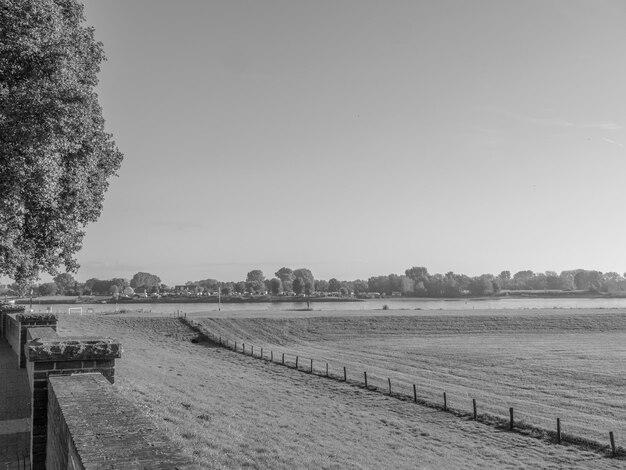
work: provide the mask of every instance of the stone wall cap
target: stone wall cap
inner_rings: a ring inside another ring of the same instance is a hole
[[[52,327],[46,326],[40,327],[29,327],[27,333],[27,337],[29,341],[36,339],[40,339],[44,338],[51,339],[59,338],[58,333]]]
[[[6,303],[0,303],[0,313],[19,313],[25,311],[25,306]]]
[[[57,321],[58,319],[57,315],[52,313],[38,313],[27,312],[23,313],[15,313],[11,315],[17,320],[21,322],[28,322],[49,321]]]
[[[25,348],[28,361],[46,362],[80,360],[106,360],[120,358],[123,350],[121,344],[112,338],[92,337],[48,337],[46,338],[36,338],[26,344]]]

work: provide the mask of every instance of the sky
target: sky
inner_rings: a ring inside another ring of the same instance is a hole
[[[403,271],[412,266],[426,266],[431,273],[452,271],[472,275],[529,269],[536,272],[582,268],[626,272],[626,189],[623,181],[626,174],[626,3],[619,0],[442,1],[292,0],[85,0],[85,16],[107,53],[97,90],[109,131],[126,157],[117,177],[111,180],[100,220],[87,227],[77,279],[129,277],[139,271],[154,273],[170,286],[198,279],[242,280],[250,270],[261,269],[269,279],[279,267],[310,268],[316,278],[349,280]]]

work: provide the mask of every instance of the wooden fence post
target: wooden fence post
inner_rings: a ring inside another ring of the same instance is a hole
[[[472,399],[473,407],[473,419],[476,420],[477,418],[477,412],[476,399]]]
[[[298,363],[299,357],[297,356],[296,355],[295,368],[298,369]]]
[[[510,421],[509,430],[512,431],[513,431],[514,427],[514,411],[513,407],[511,407],[509,408],[510,416]]]
[[[557,443],[560,444],[561,442],[561,425],[560,418],[557,418]]]
[[[245,343],[242,343],[242,353],[245,354]]]
[[[447,411],[447,398],[445,390],[443,393],[443,399],[444,403],[443,408],[444,411]]]
[[[365,388],[368,388],[367,377],[367,373],[365,370],[364,375]]]
[[[234,350],[236,353],[237,349],[237,343],[235,340],[234,345]]]
[[[326,363],[326,377],[330,376],[329,375],[328,370],[328,363]]]
[[[616,455],[616,448],[614,438],[614,434],[612,431],[609,433],[612,452],[612,457],[615,457]]]
[[[392,393],[391,382],[390,378],[388,378],[388,382],[389,394],[391,397]]]
[[[312,375],[313,371],[313,359],[311,359],[310,362],[310,372]]]
[[[260,354],[260,358],[263,359],[263,348],[261,348]]]
[[[414,402],[417,403],[417,399],[416,386],[417,385],[413,384],[413,388]]]
[[[282,353],[282,365],[286,364],[285,363],[285,355],[286,354]]]
[[[254,356],[254,352],[253,345],[251,347],[251,356]]]
[[[344,375],[344,382],[347,382],[347,375],[346,368],[344,365],[343,369]]]
[[[270,361],[273,362],[273,351],[271,351]]]

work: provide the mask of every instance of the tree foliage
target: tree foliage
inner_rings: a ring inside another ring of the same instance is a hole
[[[339,280],[335,278],[331,278],[328,282],[328,291],[331,292],[339,292],[342,286],[342,284]]]
[[[0,9],[0,168],[0,273],[23,283],[36,278],[42,270],[55,275],[62,264],[70,272],[79,268],[74,255],[81,248],[85,225],[98,220],[109,179],[119,169],[123,157],[104,128],[104,122],[95,89],[100,63],[105,59],[101,43],[95,42],[93,29],[84,26],[83,7],[75,0],[3,0]]]
[[[302,278],[295,278],[292,284],[293,290],[297,295],[301,295],[305,292],[305,288],[304,281]]]
[[[57,294],[58,290],[57,284],[54,282],[50,282],[48,283],[44,283],[39,285],[38,290],[39,295],[46,296],[52,296]]]
[[[264,282],[265,278],[264,274],[263,274],[262,270],[257,269],[249,272],[247,274],[246,282],[253,282],[255,281]]]
[[[218,291],[220,287],[220,283],[218,280],[214,279],[206,279],[204,280],[199,282],[199,285],[204,287],[206,291],[211,292],[216,292]]]
[[[118,291],[121,292],[125,289],[130,286],[130,284],[128,280],[123,278],[112,278],[110,282],[118,287]]]
[[[250,293],[261,293],[266,290],[265,277],[262,271],[258,269],[248,272],[246,280],[246,291]]]
[[[157,287],[160,285],[161,279],[156,275],[144,272],[137,272],[130,281],[130,287],[134,288],[135,290],[142,287],[148,289],[148,288]]]
[[[294,291],[298,294],[304,293],[310,295],[314,290],[315,281],[314,277],[312,273],[309,269],[305,268],[300,268],[293,271],[293,275],[295,276],[294,282],[298,279],[300,280],[300,286],[298,287],[299,291],[301,286],[303,291],[298,292],[294,284]]]
[[[270,281],[270,292],[274,295],[278,295],[282,293],[283,291],[282,285],[282,281],[278,278],[272,278]]]
[[[222,284],[221,292],[220,293],[227,296],[232,294],[234,291],[234,283],[230,282],[225,282],[227,283]]]
[[[292,269],[285,267],[281,267],[275,274],[276,277],[281,280],[282,286],[284,292],[293,292],[293,282],[296,278]]]
[[[353,291],[358,294],[360,293],[364,293],[368,291],[368,282],[364,280],[358,279],[354,281],[353,280],[352,287]]]
[[[316,279],[315,282],[315,291],[324,293],[329,291],[329,283],[330,281]]]
[[[113,284],[113,282],[109,280],[101,280],[93,278],[85,282],[85,291],[93,295],[108,295]]]
[[[428,280],[429,275],[427,268],[423,267],[413,267],[405,270],[405,275],[410,278],[416,283],[423,283]]]
[[[53,279],[57,287],[57,291],[60,295],[64,295],[70,292],[74,292],[76,283],[77,283],[73,276],[68,273],[61,273],[56,276]]]
[[[584,290],[600,290],[602,282],[602,273],[598,271],[594,271],[580,270],[574,277],[574,282],[577,289]]]
[[[390,293],[392,291],[389,287],[390,284],[388,276],[380,275],[382,276],[373,276],[368,279],[368,290],[371,292],[377,292],[380,294]]]

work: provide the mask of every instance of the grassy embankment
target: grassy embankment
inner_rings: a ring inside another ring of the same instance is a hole
[[[149,319],[124,317],[62,316],[59,331],[63,334],[102,334],[116,337],[124,343],[125,352],[117,367],[116,381],[123,394],[138,404],[199,463],[208,468],[386,468],[391,465],[400,468],[518,468],[522,466],[541,468],[620,468],[621,463],[573,447],[557,446],[412,404],[346,384],[306,374],[221,349],[192,344],[190,331],[174,318]],[[419,384],[420,397],[439,384],[448,391],[452,407],[476,395],[480,411],[491,400],[518,388],[528,395],[526,404],[568,393],[564,401],[573,400],[571,407],[553,401],[551,409],[562,415],[565,432],[571,432],[568,415],[579,411],[588,416],[606,415],[601,407],[622,402],[623,352],[624,315],[597,312],[557,314],[547,319],[545,311],[536,316],[527,311],[518,317],[514,314],[462,317],[447,314],[440,317],[339,317],[293,319],[288,311],[276,313],[274,319],[210,319],[203,323],[212,330],[266,347],[300,353],[345,364],[354,375],[365,369],[382,378],[393,374],[394,385],[404,377]],[[525,414],[521,403],[517,413]]]
[[[287,319],[212,319],[201,322],[210,330],[221,336],[254,345],[258,354],[261,347],[278,353],[299,354],[300,364],[309,365],[308,358],[314,358],[319,371],[323,372],[324,362],[330,362],[330,370],[338,374],[342,366],[347,366],[349,377],[363,382],[363,371],[368,371],[368,383],[387,391],[390,377],[394,391],[413,395],[412,384],[416,384],[419,397],[438,404],[446,390],[449,405],[458,410],[471,411],[473,397],[477,400],[479,412],[508,418],[509,406],[515,409],[517,421],[522,420],[528,425],[554,430],[557,417],[561,419],[564,433],[607,443],[609,431],[625,431],[626,412],[621,405],[626,397],[623,387],[626,373],[626,316],[621,313],[591,312],[582,314],[544,313],[495,315],[485,312],[471,316],[448,316]]]

